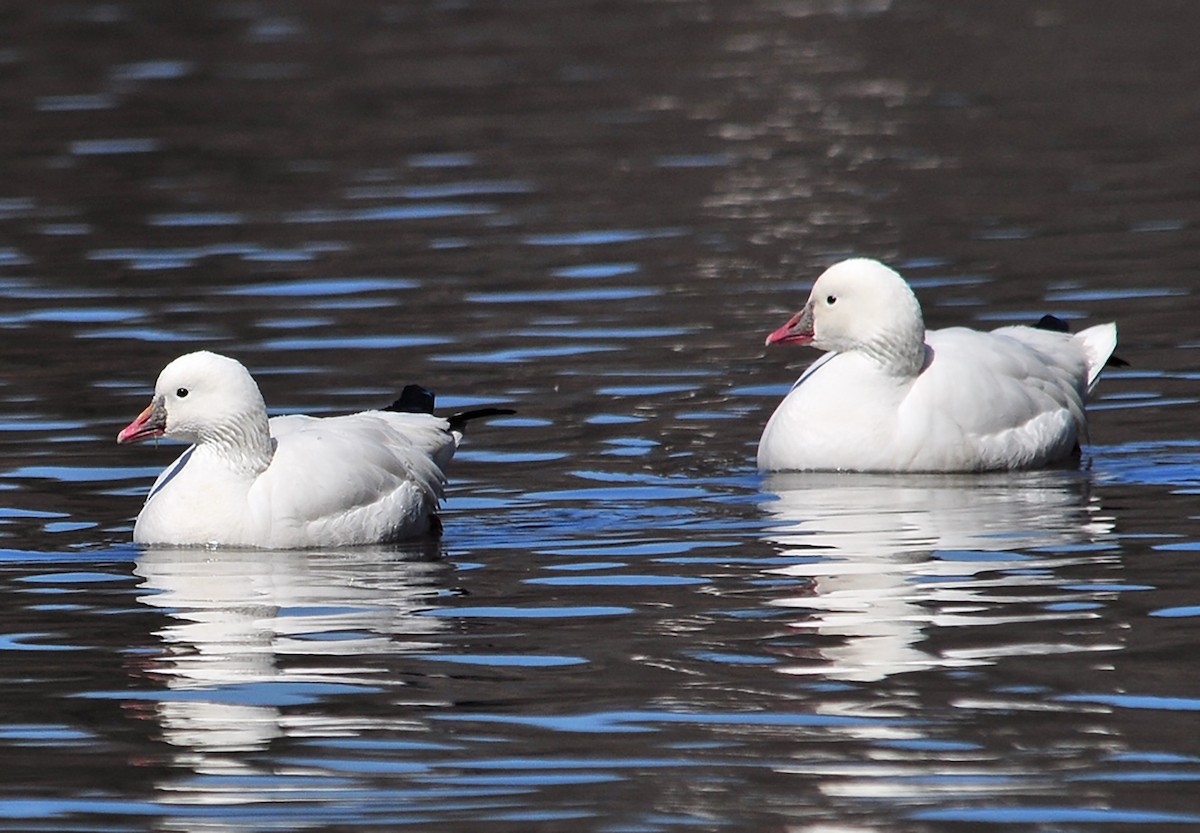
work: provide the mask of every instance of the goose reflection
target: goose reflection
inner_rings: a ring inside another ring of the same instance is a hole
[[[387,683],[385,658],[398,651],[427,648],[442,623],[437,618],[415,615],[430,605],[445,567],[427,547],[387,547],[332,551],[262,551],[147,548],[136,560],[135,573],[143,579],[139,601],[167,614],[167,623],[155,632],[163,650],[144,665],[146,673],[165,684],[169,692],[155,703],[165,741],[199,754],[259,749],[290,730],[285,708],[334,692],[370,691]]]
[[[817,648],[780,670],[796,674],[817,674],[841,680],[870,681],[901,672],[990,662],[1000,654],[1035,653],[1082,649],[1079,645],[1054,645],[1046,635],[989,647],[976,637],[959,649],[951,642],[935,652],[923,644],[934,629],[1008,623],[1004,638],[1039,632],[1037,623],[1066,617],[1083,618],[1091,614],[1070,609],[1079,596],[1063,589],[1053,570],[1097,557],[1097,544],[1111,534],[1113,524],[1090,494],[1089,475],[1076,470],[984,475],[879,475],[783,473],[767,477],[762,490],[773,498],[762,506],[772,521],[766,537],[796,562],[774,572],[802,580],[803,593],[775,600],[774,604],[807,611],[792,627],[813,634]]]

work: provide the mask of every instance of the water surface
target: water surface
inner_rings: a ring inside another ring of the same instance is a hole
[[[241,4],[39,3],[9,8],[0,45],[0,279],[4,374],[0,374],[0,659],[0,827],[50,830],[669,830],[926,831],[980,824],[1027,829],[1177,829],[1200,823],[1193,622],[1200,613],[1195,287],[1198,216],[1193,190],[1200,69],[1190,4],[1145,12],[1108,0],[1079,9],[1023,1],[992,10],[945,2],[649,2],[599,4]],[[761,347],[827,263],[852,253],[883,257],[913,279],[931,326],[1024,323],[1051,311],[1076,325],[1117,319],[1127,367],[1107,372],[1092,410],[1092,441],[1078,469],[976,477],[759,476],[752,463],[760,427],[812,353]],[[115,446],[115,433],[144,407],[162,364],[199,347],[232,353],[253,369],[273,412],[339,413],[385,404],[410,380],[435,388],[444,411],[494,402],[519,412],[474,428],[454,463],[442,540],[395,547],[284,553],[151,549],[130,544],[132,520],[153,477],[180,449]]]

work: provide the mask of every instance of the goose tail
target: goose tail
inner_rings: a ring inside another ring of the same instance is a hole
[[[1104,368],[1110,364],[1128,364],[1112,356],[1117,344],[1117,328],[1114,322],[1087,327],[1072,337],[1081,343],[1087,365],[1087,391],[1089,396],[1094,389]]]

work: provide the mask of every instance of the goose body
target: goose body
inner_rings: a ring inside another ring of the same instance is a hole
[[[462,435],[449,422],[430,413],[409,413],[379,410],[326,418],[292,415],[269,418],[261,393],[247,369],[234,359],[205,351],[183,355],[166,366],[159,376],[151,405],[117,436],[118,444],[160,437],[192,443],[156,480],[135,523],[133,538],[138,543],[189,546],[235,546],[285,549],[383,543],[418,537],[440,529],[436,514],[446,481],[445,469]]]
[[[1116,344],[1116,324],[1101,324],[1074,334],[1023,326],[1008,326],[986,332],[960,327],[926,331],[918,301],[905,280],[876,260],[852,259],[833,266],[819,277],[804,308],[768,337],[767,343],[807,344],[828,351],[802,375],[768,421],[759,443],[757,460],[760,470],[831,470],[897,472],[952,472],[1039,468],[1069,459],[1087,438],[1086,402]]]

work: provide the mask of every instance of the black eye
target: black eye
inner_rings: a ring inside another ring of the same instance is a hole
[[[189,392],[187,388],[181,387],[177,389],[176,394],[177,397],[182,398],[188,396]]]
[[[832,306],[838,301],[837,296],[833,295],[829,295],[826,299],[826,304]]]

